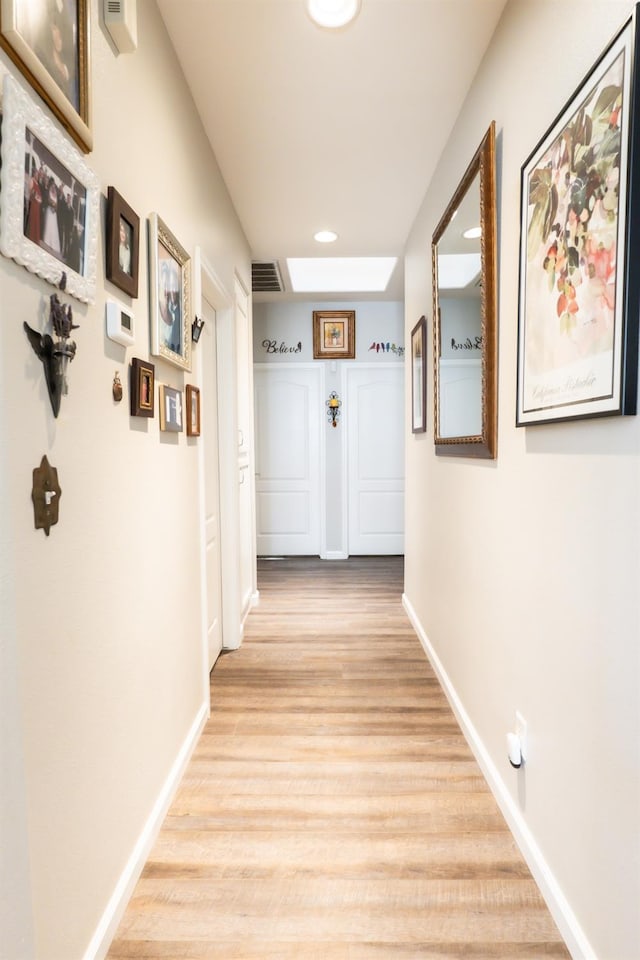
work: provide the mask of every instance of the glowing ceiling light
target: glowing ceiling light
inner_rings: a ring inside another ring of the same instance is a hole
[[[336,241],[339,235],[335,232],[330,230],[320,230],[314,234],[314,238],[317,242],[326,243],[330,243]]]
[[[319,26],[330,28],[338,28],[344,26],[353,20],[359,12],[360,0],[307,0],[307,9],[310,16]]]

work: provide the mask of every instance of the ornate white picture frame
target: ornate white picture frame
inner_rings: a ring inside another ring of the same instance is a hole
[[[59,286],[62,274],[67,273],[66,291],[80,301],[93,303],[95,298],[99,212],[99,188],[97,178],[77,149],[32,100],[11,75],[6,74],[3,85],[0,193],[0,252],[55,286]]]
[[[149,219],[150,308],[151,336],[151,353],[162,358],[187,371],[191,371],[191,300],[190,257],[160,217],[153,212]]]

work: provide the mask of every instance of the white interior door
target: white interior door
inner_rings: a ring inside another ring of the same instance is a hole
[[[323,410],[321,399],[321,371],[319,365],[291,364],[255,364],[254,371],[256,467],[256,519],[258,555],[320,555],[320,423]]]
[[[404,549],[404,368],[402,364],[352,366],[347,369],[347,403],[344,420],[347,425],[348,505],[348,553],[352,555],[402,554]]]
[[[222,590],[221,567],[218,418],[217,381],[216,313],[214,307],[203,297],[202,307],[205,323],[198,346],[202,359],[202,379],[201,438],[204,448],[204,502],[205,524],[206,604],[207,640],[209,670],[211,670],[222,648]]]

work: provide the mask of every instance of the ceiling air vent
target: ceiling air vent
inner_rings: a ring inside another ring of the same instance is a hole
[[[254,261],[252,264],[252,292],[256,293],[265,292],[284,292],[284,286],[277,261]]]

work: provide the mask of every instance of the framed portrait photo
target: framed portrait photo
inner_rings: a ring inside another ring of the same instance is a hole
[[[89,20],[90,0],[0,0],[0,44],[84,153],[90,152],[92,148],[90,121]]]
[[[353,359],[355,355],[355,311],[313,311],[313,353],[314,359]]]
[[[151,352],[187,371],[191,369],[190,267],[190,257],[158,215],[154,213],[149,218]]]
[[[154,405],[155,395],[155,367],[153,363],[132,357],[130,371],[130,410],[131,416],[153,418],[155,411]]]
[[[197,437],[201,434],[200,418],[201,414],[200,395],[200,389],[190,384],[186,385],[186,410],[187,436]]]
[[[95,299],[99,205],[98,180],[79,152],[9,74],[4,76],[1,159],[0,251],[54,285],[59,286],[62,274],[66,274],[66,291],[81,301],[92,303]]]
[[[585,78],[522,167],[518,351],[517,426],[590,417],[636,413],[640,274],[636,267],[640,253],[640,205],[638,201],[638,163],[640,159],[640,125],[631,121],[638,102],[638,25],[635,16],[629,20]]]
[[[182,432],[184,416],[183,407],[183,394],[180,390],[164,384],[160,384],[159,390],[160,416],[160,428],[162,431],[175,432]]]
[[[411,386],[412,408],[412,433],[426,432],[426,319],[423,315],[414,327],[411,333]]]
[[[106,235],[106,278],[134,299],[138,297],[139,247],[139,236],[140,218],[113,186],[109,186],[107,196]]]

